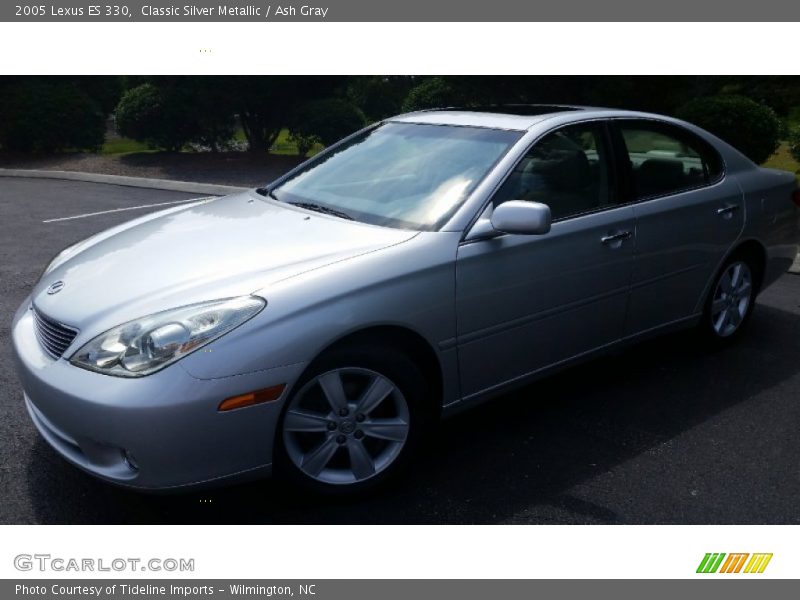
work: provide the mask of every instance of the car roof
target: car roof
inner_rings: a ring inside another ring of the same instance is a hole
[[[535,105],[509,105],[467,108],[450,108],[426,110],[403,114],[387,120],[391,122],[481,127],[522,131],[526,131],[545,120],[558,116],[567,116],[573,113],[578,121],[590,118],[615,117],[630,117],[664,119],[661,115],[632,111],[586,106],[564,105]]]

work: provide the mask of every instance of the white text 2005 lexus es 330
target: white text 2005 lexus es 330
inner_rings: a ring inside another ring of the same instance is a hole
[[[59,253],[13,318],[13,340],[27,408],[42,436],[71,463],[107,481],[142,489],[171,488],[265,475],[273,470],[317,491],[362,490],[388,479],[406,463],[429,425],[437,418],[610,348],[670,329],[695,326],[712,341],[736,339],[752,312],[756,295],[789,268],[797,252],[799,194],[792,174],[760,168],[726,143],[688,123],[640,112],[533,105],[506,110],[420,112],[391,118],[352,135],[266,187],[157,212],[96,235]]]

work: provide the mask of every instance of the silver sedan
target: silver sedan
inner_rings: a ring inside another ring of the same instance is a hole
[[[13,320],[13,342],[27,408],[41,435],[71,463],[107,481],[139,489],[174,488],[263,476],[275,471],[301,485],[323,492],[356,491],[377,485],[401,470],[435,420],[590,357],[665,331],[693,327],[712,344],[736,340],[751,315],[756,295],[788,269],[797,254],[799,193],[792,174],[760,168],[723,141],[690,124],[652,114],[559,106],[529,106],[477,111],[439,110],[402,115],[376,124],[341,141],[264,188],[164,210],[107,230],[64,250],[53,260]]]

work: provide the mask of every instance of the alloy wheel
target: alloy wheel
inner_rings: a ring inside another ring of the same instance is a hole
[[[408,437],[410,418],[408,404],[400,389],[386,376],[365,368],[348,367],[330,370],[315,377],[303,386],[291,399],[283,420],[282,435],[287,455],[298,469],[313,480],[328,484],[348,484],[359,483],[377,475],[389,467],[399,456]]]
[[[720,337],[729,337],[737,331],[746,317],[752,301],[753,286],[751,269],[746,262],[736,261],[728,265],[717,283],[711,306],[711,324],[715,333]]]

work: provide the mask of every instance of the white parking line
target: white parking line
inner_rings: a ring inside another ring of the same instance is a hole
[[[44,220],[41,222],[48,223],[71,220],[118,212],[143,209],[164,206],[186,203],[195,202],[206,199],[211,199],[214,197],[200,197],[196,198],[182,200],[151,204],[120,208],[94,212],[71,216]]]

